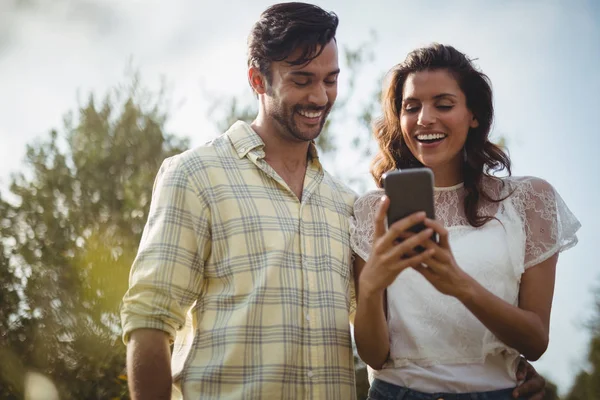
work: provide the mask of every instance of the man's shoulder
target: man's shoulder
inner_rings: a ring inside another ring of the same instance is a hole
[[[220,167],[224,158],[232,157],[233,155],[229,148],[231,147],[228,141],[222,135],[214,139],[170,157],[165,160],[165,163],[169,165],[173,168],[179,169],[191,174],[203,171],[211,167]]]
[[[358,194],[340,179],[331,175],[328,171],[324,170],[324,176],[323,183],[331,188],[334,192],[342,194],[342,196],[353,204],[358,196]]]

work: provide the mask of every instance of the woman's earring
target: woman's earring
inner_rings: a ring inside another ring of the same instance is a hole
[[[466,147],[463,147],[463,158],[464,162],[467,162],[468,158],[467,154],[467,150]]]

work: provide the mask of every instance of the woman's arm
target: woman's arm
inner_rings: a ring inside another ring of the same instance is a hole
[[[367,262],[356,256],[354,267],[357,307],[354,322],[354,335],[358,353],[362,360],[374,369],[381,369],[387,360],[390,349],[390,343],[385,312],[385,295],[387,287],[392,283],[400,272],[413,265],[418,265],[430,255],[433,251],[426,251],[417,255],[412,251],[416,246],[421,245],[431,237],[433,230],[427,229],[398,243],[397,238],[406,237],[407,229],[425,219],[425,213],[415,213],[393,224],[386,232],[385,225],[385,216],[390,200],[384,197],[379,206],[375,218],[374,235],[371,253]]]
[[[546,350],[549,338],[549,320],[555,280],[555,270],[558,254],[528,269],[522,276],[519,295],[519,307],[513,306],[486,289],[457,265],[449,247],[447,230],[436,221],[426,220],[425,224],[439,233],[440,241],[439,245],[430,240],[425,246],[434,251],[433,257],[425,261],[426,267],[419,266],[415,268],[442,293],[455,297],[460,301],[502,342],[520,352],[529,360],[537,360]]]
[[[374,369],[381,369],[387,359],[389,352],[389,335],[386,316],[385,291],[367,293],[367,290],[360,291],[359,277],[366,262],[356,255],[354,265],[355,288],[357,299],[357,307],[354,322],[354,336],[357,347],[358,354],[363,361]]]
[[[553,296],[555,280],[555,270],[559,254],[555,255],[539,264],[528,269],[522,276],[519,294],[519,307],[514,306],[497,297],[473,280],[469,290],[457,297],[500,341],[521,352],[528,360],[535,361],[543,355],[547,348],[549,340],[549,329],[551,306]]]

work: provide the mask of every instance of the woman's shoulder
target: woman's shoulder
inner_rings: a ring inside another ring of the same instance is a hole
[[[354,215],[357,220],[361,220],[365,219],[370,221],[372,220],[372,216],[376,209],[378,202],[385,193],[383,189],[376,189],[367,192],[360,196],[358,198],[355,202],[353,207]]]
[[[533,195],[538,196],[550,194],[553,195],[555,191],[554,187],[547,181],[545,179],[534,176],[509,176],[507,177],[489,177],[485,185],[494,194],[498,194],[500,198],[510,199],[508,198],[519,199]]]
[[[358,197],[355,203],[355,208],[357,205],[368,204],[372,204],[379,200],[385,193],[384,189],[380,188],[376,188],[378,189],[371,190]]]
[[[513,176],[503,179],[507,182],[505,194],[517,201],[526,202],[536,199],[542,200],[545,202],[553,203],[558,195],[553,185],[546,180],[542,178],[534,176]]]
[[[529,187],[534,189],[543,190],[553,189],[553,186],[549,182],[542,178],[534,176],[512,176],[508,177],[499,178],[503,181],[515,187]]]

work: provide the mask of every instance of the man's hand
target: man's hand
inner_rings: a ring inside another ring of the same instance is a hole
[[[171,396],[172,383],[170,359],[171,355],[170,352],[168,335],[163,331],[152,329],[140,329],[132,331],[127,347],[127,369],[130,394],[132,400],[169,400]]]
[[[515,388],[512,394],[514,398],[525,398],[531,400],[543,400],[543,395],[544,397],[546,383],[544,378],[538,374],[531,364],[521,357],[517,370],[517,381],[525,380],[523,383]]]

